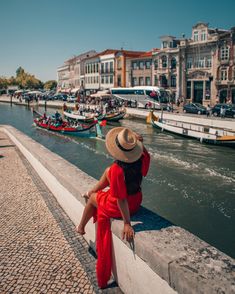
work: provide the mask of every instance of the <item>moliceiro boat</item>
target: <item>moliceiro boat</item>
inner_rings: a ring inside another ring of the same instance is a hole
[[[122,119],[123,119],[126,113],[125,111],[121,111],[119,112],[109,113],[105,114],[100,117],[96,118],[99,120],[106,120],[108,122],[117,122]]]
[[[122,119],[123,119],[126,113],[125,111],[119,111],[111,113],[112,112],[110,112],[106,114],[98,114],[100,115],[92,114],[80,115],[80,113],[78,112],[73,112],[63,111],[64,115],[67,119],[68,120],[74,120],[80,122],[86,123],[90,123],[94,121],[95,120],[105,120],[108,122],[117,122]]]
[[[181,121],[177,121],[170,119],[164,119],[157,116],[151,111],[147,118],[147,123],[151,123],[153,127],[157,127],[163,131],[166,131],[187,137],[195,138],[203,142],[222,145],[226,145],[235,147],[235,131],[228,129],[224,129],[212,126],[207,126],[195,123],[190,123]]]
[[[92,138],[96,137],[100,138],[104,138],[101,127],[97,121],[90,124],[78,124],[71,126],[68,122],[64,121],[58,122],[51,120],[45,120],[42,118],[37,118],[35,119],[34,120],[34,124],[38,127],[51,131],[68,135],[72,135],[75,136]]]
[[[74,120],[80,122],[86,123],[90,123],[94,122],[94,119],[98,119],[94,116],[96,115],[80,115],[80,113],[78,112],[73,112],[63,111],[64,115],[67,119]]]

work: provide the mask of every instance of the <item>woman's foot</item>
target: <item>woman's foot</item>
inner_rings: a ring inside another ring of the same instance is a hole
[[[75,230],[77,230],[75,231],[81,235],[84,235],[85,234],[85,230],[78,225],[79,226],[76,226]]]

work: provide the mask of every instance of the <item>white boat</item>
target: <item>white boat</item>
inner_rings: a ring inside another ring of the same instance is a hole
[[[94,114],[92,115],[89,114],[88,116],[84,115],[80,115],[80,112],[73,112],[63,111],[64,115],[67,119],[70,119],[82,122],[89,123],[94,121],[95,116]]]
[[[169,119],[165,119],[155,116],[152,110],[147,118],[147,122],[152,124],[152,126],[156,127],[162,130],[162,131],[166,131],[187,137],[195,138],[203,142],[224,145],[235,146],[235,131],[228,129],[221,128],[194,123],[191,123]]]

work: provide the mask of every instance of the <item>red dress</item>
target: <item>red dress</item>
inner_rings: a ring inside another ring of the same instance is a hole
[[[100,288],[105,288],[109,279],[111,275],[112,262],[111,245],[111,237],[110,218],[121,218],[121,213],[117,204],[117,199],[127,199],[129,208],[131,214],[135,213],[139,208],[141,204],[142,200],[142,192],[140,191],[133,195],[128,195],[127,192],[125,182],[123,169],[116,163],[113,163],[109,170],[108,176],[110,184],[110,188],[106,191],[101,191],[103,190],[97,192],[97,202],[98,206],[97,211],[97,219],[98,223],[97,232],[97,252],[98,256],[97,265],[97,276],[98,284]],[[142,156],[142,175],[146,176],[149,168],[150,160],[150,154],[145,149]]]

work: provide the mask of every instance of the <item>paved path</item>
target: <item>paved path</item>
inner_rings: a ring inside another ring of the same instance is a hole
[[[61,208],[55,199],[28,162],[9,139],[6,134],[0,131],[0,228],[0,293],[43,293],[47,294],[52,293],[122,293],[117,287],[110,288],[102,291],[98,289],[96,280],[95,269],[95,257],[89,253],[88,245],[82,237],[75,233],[73,224]]]

